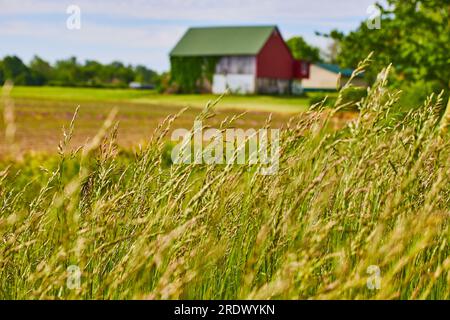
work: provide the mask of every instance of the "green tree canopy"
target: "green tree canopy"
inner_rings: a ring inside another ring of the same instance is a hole
[[[2,66],[3,72],[3,76],[5,80],[11,80],[15,83],[20,84],[26,84],[30,79],[30,75],[28,67],[23,63],[21,59],[16,56],[7,56],[3,59]]]
[[[0,60],[0,84],[3,84],[5,80],[9,79],[18,85],[50,85],[73,86],[117,87],[127,87],[131,81],[137,81],[147,84],[156,84],[160,83],[159,76],[156,72],[141,65],[134,67],[131,65],[125,65],[118,60],[108,64],[102,64],[93,60],[86,60],[84,64],[79,62],[75,56],[67,59],[59,60],[53,65],[38,56],[34,56],[28,66],[19,58],[15,56],[7,56]]]
[[[3,63],[0,59],[0,85],[3,85],[4,81],[5,81],[3,71]]]
[[[320,62],[321,60],[320,53],[320,49],[316,47],[309,45],[300,35],[295,37],[291,38],[287,41],[287,44],[293,54],[294,58],[299,59],[305,60],[311,62]]]
[[[142,65],[137,65],[134,70],[135,76],[134,81],[147,84],[154,83],[157,76],[157,73],[154,71],[149,69]]]
[[[30,69],[32,76],[34,79],[35,84],[39,85],[43,85],[44,84],[53,77],[54,70],[53,69],[51,65],[46,61],[39,57],[40,56],[35,55],[30,63]]]
[[[380,29],[369,28],[367,23],[363,22],[357,29],[347,35],[335,30],[328,35],[339,43],[339,53],[336,61],[343,67],[354,67],[371,52],[375,52],[375,62],[366,74],[371,81],[380,69],[392,62],[394,68],[396,79],[404,83],[412,83],[420,81],[436,83],[440,88],[449,88],[450,74],[450,0],[387,0],[387,6],[378,5],[381,13],[380,20]]]

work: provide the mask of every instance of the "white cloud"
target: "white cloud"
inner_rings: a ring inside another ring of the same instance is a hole
[[[62,22],[59,26],[46,22],[37,24],[33,22],[19,21],[7,21],[0,23],[0,36],[8,36],[27,37],[39,39],[54,39],[58,41],[69,41],[76,44],[115,45],[119,44],[130,47],[141,48],[166,48],[174,44],[181,36],[186,29],[179,26],[170,26],[152,25],[144,28],[132,26],[110,26],[93,23],[83,23],[80,30],[68,30]]]
[[[54,56],[66,54],[70,52],[80,57],[93,58],[101,60],[120,60],[134,62],[145,62],[160,70],[167,68],[167,54],[188,27],[192,25],[235,24],[279,24],[283,35],[287,38],[293,35],[301,34],[310,42],[325,48],[328,40],[314,36],[313,30],[329,30],[334,28],[349,30],[357,26],[357,22],[367,16],[366,9],[375,0],[347,0],[343,1],[329,0],[196,0],[94,0],[0,0],[0,41],[2,45],[0,55],[9,52],[27,56],[43,48]],[[67,30],[65,23],[68,16],[66,12],[67,7],[73,4],[80,6],[81,12],[81,30]]]
[[[126,1],[120,0],[99,0],[95,1],[83,0],[42,0],[38,1],[34,0],[0,0],[0,14],[7,15],[51,13],[52,14],[64,14],[68,5],[73,4],[80,6],[83,12],[90,14],[99,14],[103,15],[175,21],[179,20],[200,21],[226,21],[235,20],[244,21],[245,18],[248,23],[257,22],[262,22],[273,19],[289,22],[300,22],[301,19],[316,20],[338,19],[359,16],[365,16],[367,7],[375,2],[374,0],[347,0],[343,1],[329,0],[286,0],[282,1],[274,0],[166,0],[130,0]]]

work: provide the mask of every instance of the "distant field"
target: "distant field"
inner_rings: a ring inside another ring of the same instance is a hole
[[[139,103],[161,107],[168,106],[202,108],[208,100],[213,100],[217,98],[217,95],[208,94],[184,95],[175,95],[159,94],[153,91],[125,89],[107,89],[85,88],[45,87],[15,87],[12,94],[14,98],[21,99],[55,100],[60,101],[69,101],[75,103],[88,102],[118,102]],[[238,109],[242,110],[292,113],[304,111],[308,106],[308,98],[288,97],[258,96],[228,96],[219,104],[218,109]]]
[[[169,115],[176,113],[186,106],[190,108],[174,123],[174,127],[190,128],[195,117],[209,100],[217,99],[216,95],[169,95],[159,94],[153,91],[146,91],[122,89],[65,88],[57,87],[14,87],[12,93],[15,103],[15,120],[17,125],[16,142],[21,151],[55,151],[62,135],[62,127],[68,125],[77,106],[81,105],[73,141],[73,147],[79,146],[95,134],[108,114],[113,108],[117,107],[119,112],[117,119],[120,123],[118,140],[121,145],[126,147],[135,146],[148,140],[156,126]],[[244,117],[236,122],[239,127],[246,128],[260,128],[272,112],[272,126],[279,127],[286,123],[293,114],[305,111],[308,105],[308,98],[257,96],[225,96],[217,107],[217,117],[211,120],[211,125],[217,125],[226,117],[249,111]],[[0,154],[5,152],[3,111],[1,112],[0,135]]]

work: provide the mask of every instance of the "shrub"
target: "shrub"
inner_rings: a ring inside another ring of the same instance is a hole
[[[440,86],[438,82],[434,82],[419,81],[405,86],[401,87],[402,93],[399,101],[398,102],[397,107],[400,111],[404,111],[417,108],[433,93],[438,93],[440,90]],[[448,91],[445,96],[448,97]]]
[[[343,110],[358,110],[357,103],[367,96],[367,89],[360,87],[348,87],[339,91],[339,106],[346,104],[349,105]],[[338,94],[331,92],[329,93],[319,93],[311,94],[310,93],[311,97],[309,101],[310,106],[323,102],[325,100],[324,106],[329,107],[335,107],[338,100]]]
[[[311,106],[324,102],[324,106],[330,107],[334,106],[334,105],[336,101],[335,94],[333,93],[310,93],[309,105]]]
[[[367,90],[366,88],[358,87],[350,87],[343,89],[341,93],[342,104],[347,103],[356,103],[367,97]]]

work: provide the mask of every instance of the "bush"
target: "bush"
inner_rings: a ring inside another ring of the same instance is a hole
[[[334,105],[336,101],[336,97],[333,96],[336,94],[332,93],[324,93],[320,92],[322,93],[313,93],[315,94],[310,93],[309,96],[310,94],[309,105],[311,106],[320,103],[326,99],[324,106],[330,107],[334,106]]]
[[[312,95],[309,101],[310,106],[321,102],[325,100],[324,106],[329,107],[335,107],[339,96],[339,105],[350,103],[351,104],[344,109],[347,110],[358,110],[356,103],[360,101],[367,96],[367,89],[362,87],[350,87],[342,90],[339,94],[335,93],[320,93],[310,94]]]
[[[411,109],[415,109],[419,107],[423,104],[427,97],[434,93],[438,93],[441,91],[441,87],[439,83],[435,82],[430,82],[420,81],[418,82],[401,87],[402,93],[398,102],[397,106],[400,111],[406,111]],[[448,90],[446,96],[448,98]]]
[[[363,98],[367,97],[367,89],[363,87],[350,87],[343,89],[340,93],[340,98],[339,105],[342,105],[349,104],[349,106],[345,107],[345,110],[352,110],[357,111],[358,109],[357,103],[361,101]]]
[[[367,97],[367,89],[362,87],[348,87],[350,88],[343,89],[341,92],[342,103],[355,102],[355,103],[366,97]]]

